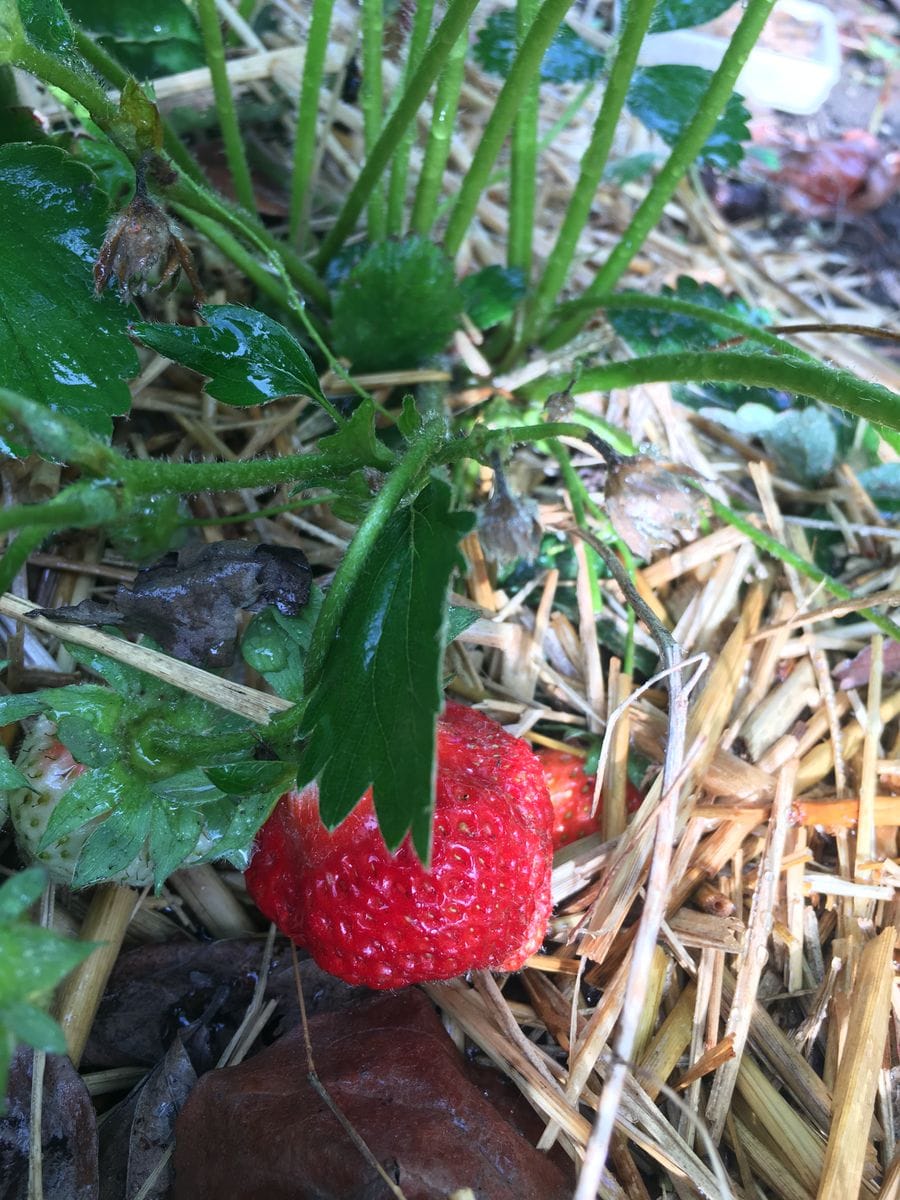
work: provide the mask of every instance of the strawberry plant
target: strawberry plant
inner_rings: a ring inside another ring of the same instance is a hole
[[[482,729],[465,750],[448,748],[458,708],[442,717],[446,646],[469,618],[449,597],[467,570],[460,543],[476,528],[473,499],[478,468],[495,468],[495,496],[517,509],[501,468],[522,443],[554,458],[571,502],[572,523],[587,539],[588,586],[599,608],[603,560],[591,537],[634,569],[626,528],[639,531],[632,552],[652,556],[654,521],[600,511],[572,460],[572,445],[615,447],[609,473],[649,472],[626,432],[577,407],[584,394],[660,382],[696,388],[725,408],[786,393],[801,405],[835,406],[898,448],[900,399],[886,387],[822,361],[771,329],[771,316],[690,279],[652,296],[621,285],[630,266],[695,164],[733,165],[741,159],[748,115],[733,87],[775,0],[749,0],[718,69],[636,66],[644,34],[704,22],[726,7],[717,1],[630,0],[603,51],[577,33],[571,0],[519,0],[514,12],[484,12],[475,0],[401,6],[410,28],[385,27],[385,5],[360,7],[362,161],[344,195],[324,186],[315,164],[332,131],[321,100],[338,83],[326,69],[333,3],[314,3],[307,27],[285,210],[266,216],[227,60],[233,36],[212,0],[167,0],[151,25],[139,4],[0,0],[0,72],[14,90],[27,76],[57,98],[66,120],[22,132],[10,102],[0,115],[0,220],[7,233],[0,273],[0,447],[10,460],[43,461],[60,469],[58,491],[0,509],[0,592],[7,592],[31,556],[61,535],[83,530],[135,548],[134,561],[176,574],[159,594],[161,607],[135,621],[137,582],[109,604],[58,617],[108,631],[105,654],[71,646],[83,680],[0,697],[0,722],[26,722],[18,760],[0,759],[19,850],[77,888],[108,880],[160,887],[181,865],[222,859],[243,868],[267,818],[247,880],[261,907],[337,972],[336,950],[317,941],[343,896],[324,895],[321,876],[297,878],[281,859],[301,829],[315,854],[376,863],[384,887],[448,879],[443,903],[460,903],[441,820],[460,822],[464,797],[444,776],[454,755],[483,767]],[[342,522],[341,558],[291,607],[278,589],[233,592],[234,562],[200,579],[177,554],[193,530],[182,500],[212,494],[242,497],[248,488],[277,493],[273,514],[318,504]],[[131,385],[154,355],[170,360],[184,386],[256,424],[296,403],[288,438],[244,457],[212,435],[204,461],[156,456],[135,453]],[[370,970],[357,943],[343,949],[353,979],[391,985],[476,967],[515,969],[539,944],[547,916],[547,849],[538,833],[529,867],[505,855],[504,830],[483,870],[511,896],[500,941],[459,954],[442,944],[440,966],[422,975],[421,946],[387,940]],[[534,252],[542,86],[578,87],[561,125],[602,87],[576,183],[545,253]],[[629,178],[636,165],[613,160],[615,129],[626,110],[664,146],[636,167],[655,170],[626,226],[585,288],[571,285],[600,181]],[[214,183],[147,80],[206,65],[222,157]],[[469,57],[497,78],[497,91],[457,193],[442,195],[451,135]],[[508,180],[507,261],[461,275],[456,266],[487,191]],[[443,358],[457,333],[479,326],[479,360],[500,379],[470,404],[448,408],[440,386],[482,387],[471,357]],[[842,586],[715,499],[703,518],[730,521],[762,548],[843,596]],[[241,627],[241,661],[280,703],[234,708],[239,669],[230,660]],[[525,500],[517,508],[529,531],[511,557],[527,562],[549,552]],[[602,313],[622,340],[615,356],[590,332]],[[32,982],[18,974],[27,1003],[81,953]],[[678,477],[679,504],[691,513],[700,480]],[[544,801],[491,784],[522,804],[509,826]],[[151,648],[141,667],[128,664],[128,635]],[[214,265],[224,263],[239,296],[220,295]],[[786,455],[807,435],[793,425],[780,427]],[[30,1041],[28,1030],[0,1006],[0,1021]],[[823,473],[822,455],[798,472],[804,482]],[[188,612],[177,607],[175,594],[200,598]],[[892,637],[898,627],[876,613],[871,618]],[[624,667],[636,661],[632,626]]]

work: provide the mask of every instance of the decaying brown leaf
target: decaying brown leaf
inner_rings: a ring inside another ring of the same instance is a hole
[[[75,606],[33,610],[29,616],[44,616],[56,621],[93,626],[119,626],[131,633],[147,634],[167,653],[189,664],[205,667],[227,667],[234,659],[239,611],[258,612],[273,604],[284,616],[296,616],[309,599],[311,572],[303,551],[285,546],[234,540],[185,547],[170,553],[152,565],[139,571],[132,586],[119,585],[110,603],[87,600]]]
[[[41,1119],[42,1200],[98,1200],[99,1189],[97,1121],[87,1088],[67,1056],[47,1055],[43,1075]],[[6,1113],[0,1119],[0,1200],[24,1200],[28,1194],[30,1130],[33,1052],[30,1047],[20,1046],[13,1056],[10,1069]]]
[[[425,996],[411,989],[377,997],[342,1013],[319,1014],[309,1021],[315,1065],[322,1085],[408,1200],[435,1200],[469,1187],[477,1200],[563,1200],[572,1190],[562,1173],[504,1120],[466,1075],[462,1059]],[[240,1066],[210,1073],[199,1082],[177,1121],[174,1200],[220,1195],[239,1200],[264,1196],[269,1200],[379,1200],[389,1194],[384,1182],[354,1144],[310,1081],[302,1033],[298,1029]]]

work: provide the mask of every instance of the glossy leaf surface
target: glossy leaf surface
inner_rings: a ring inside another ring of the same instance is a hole
[[[604,67],[604,56],[574,31],[569,25],[564,23],[557,29],[541,63],[540,82],[559,84],[585,82],[599,78]],[[478,33],[473,53],[480,66],[489,73],[504,78],[508,75],[515,57],[517,45],[515,12],[505,10],[492,13]]]
[[[321,817],[331,828],[340,823],[371,784],[380,826],[388,846],[397,846],[410,828],[418,854],[427,856],[430,841],[436,717],[441,705],[441,662],[446,614],[446,598],[451,574],[460,562],[458,540],[473,527],[471,514],[450,511],[450,489],[445,483],[433,480],[410,506],[397,510],[380,537],[351,592],[333,639],[328,645],[304,715],[303,731],[310,738],[300,761],[298,784],[319,779]]]
[[[107,204],[90,171],[53,146],[12,144],[0,147],[0,226],[4,231],[4,252],[0,260],[0,384],[71,417],[93,433],[110,434],[113,416],[129,411],[130,395],[125,381],[139,372],[137,355],[127,336],[127,309],[113,295],[93,296],[92,263],[103,239]]]
[[[159,353],[207,377],[206,392],[217,400],[236,406],[263,404],[285,396],[304,395],[318,402],[324,400],[315,369],[307,353],[286,328],[261,312],[238,305],[205,305],[199,309],[206,325],[188,326],[135,322],[130,329],[136,338]]]
[[[627,108],[650,130],[658,134],[667,145],[674,145],[701,105],[713,73],[701,67],[665,65],[642,68],[635,72],[626,99]],[[748,121],[750,116],[736,92],[729,99],[699,157],[699,161],[723,168],[735,166],[743,157],[742,143],[749,140]]]
[[[199,27],[190,9],[180,0],[155,0],[151,5],[138,0],[66,0],[66,6],[73,19],[97,36],[101,45],[115,55],[123,65],[141,79],[180,72],[204,65],[203,46]]]

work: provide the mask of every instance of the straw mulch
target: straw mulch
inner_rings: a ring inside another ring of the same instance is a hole
[[[689,704],[676,792],[665,798],[656,768],[641,810],[626,825],[623,786],[629,753],[661,766],[671,731],[665,678],[641,689],[597,641],[584,546],[575,539],[576,579],[542,569],[516,590],[501,590],[476,534],[466,540],[469,594],[457,601],[478,607],[479,618],[447,652],[452,690],[540,746],[558,744],[564,733],[605,740],[604,831],[558,854],[552,882],[556,908],[545,948],[514,981],[481,976],[426,989],[454,1032],[512,1078],[546,1123],[542,1149],[558,1142],[581,1163],[607,1080],[624,1065],[622,1096],[600,1196],[640,1200],[665,1194],[798,1200],[894,1197],[900,1187],[897,1090],[900,1002],[894,979],[900,808],[900,690],[883,669],[884,642],[864,617],[847,609],[729,526],[715,528],[638,571],[637,591],[684,652]],[[667,385],[580,397],[579,402],[702,475],[720,495],[750,503],[760,527],[808,559],[819,529],[844,540],[844,583],[877,604],[898,603],[899,534],[874,507],[848,465],[838,468],[829,486],[811,491],[783,478],[762,450],[674,403]],[[633,265],[627,284],[654,292],[684,272],[791,318],[884,324],[884,315],[864,295],[865,280],[835,247],[785,255],[761,226],[735,233],[687,182]],[[135,448],[172,456],[242,456],[295,451],[302,405],[273,405],[255,417],[218,407],[152,356],[135,388],[135,411],[156,431]],[[179,874],[160,901],[145,896],[131,923],[130,936],[157,939],[175,925],[158,909],[176,901],[190,930],[200,921],[221,934],[257,928],[234,876],[205,868]],[[534,253],[546,255],[575,177],[597,103],[589,102],[543,158]],[[338,562],[352,530],[316,508],[239,525],[242,534],[300,546],[320,571]],[[73,602],[116,576],[117,568],[97,538],[37,559],[45,571],[40,602]],[[254,47],[232,65],[236,79],[265,99],[296,93],[299,33],[285,5],[282,48]],[[319,174],[322,213],[358,170],[360,113],[333,96]],[[642,194],[641,184],[600,191],[572,290],[588,281]],[[542,526],[566,538],[573,526],[572,507],[552,462],[520,450],[513,475],[539,501]],[[470,66],[446,184],[453,196],[499,84]],[[484,198],[459,262],[463,271],[503,260],[506,220],[502,180]],[[627,1003],[638,1024],[630,1060],[621,1065],[614,1053],[637,936],[644,901],[662,905],[662,928]],[[858,338],[804,334],[797,342],[889,386],[898,380],[891,360]],[[471,388],[447,397],[455,412],[482,403],[516,379],[493,380],[479,353],[477,330],[459,333],[456,348],[476,377]],[[261,719],[276,703],[253,688],[221,694],[221,682],[191,671],[180,682]],[[193,500],[211,541],[234,531],[214,522],[261,504],[254,493]],[[671,861],[662,884],[652,878],[656,822],[664,801],[674,824]],[[12,657],[29,669],[58,667],[31,628]],[[353,6],[339,4],[331,67],[339,68],[352,44]],[[157,83],[160,99],[199,99],[203,73]],[[627,599],[614,581],[604,581],[604,615],[625,633]],[[872,652],[855,687],[840,688],[832,669],[868,646]],[[647,148],[647,134],[625,121],[616,155]],[[598,323],[581,344],[624,354],[611,330]],[[551,126],[572,94],[547,89],[541,122]],[[573,443],[576,465],[603,478],[595,450]],[[657,653],[647,630],[638,628],[638,644]],[[818,524],[803,523],[813,507],[828,511]],[[491,473],[484,471],[476,489],[486,496]],[[385,398],[395,381],[387,378],[375,388]],[[559,366],[538,361],[529,375]]]

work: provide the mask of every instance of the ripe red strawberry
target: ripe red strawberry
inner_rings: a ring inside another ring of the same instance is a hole
[[[438,724],[436,802],[431,869],[423,868],[407,839],[393,855],[387,850],[378,828],[370,791],[332,833],[320,822],[315,785],[284,795],[258,836],[256,850],[246,874],[248,890],[262,911],[296,942],[309,950],[318,965],[348,982],[380,989],[451,978],[471,969],[516,970],[541,946],[551,907],[550,888],[552,811],[538,760],[524,741],[513,737],[483,714],[449,702]]]
[[[541,763],[554,812],[553,847],[555,851],[593,833],[599,832],[602,826],[602,800],[594,815],[591,811],[596,777],[585,774],[583,759],[555,749],[541,747],[536,752]],[[626,791],[626,808],[633,813],[639,807],[642,798],[639,791],[629,781]]]

